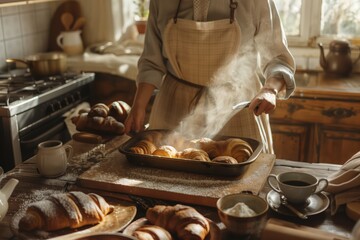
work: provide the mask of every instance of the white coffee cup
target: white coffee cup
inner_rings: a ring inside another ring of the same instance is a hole
[[[322,178],[318,179],[314,176],[310,174],[301,172],[285,172],[278,175],[270,174],[267,179],[268,183],[273,190],[286,197],[287,201],[293,203],[297,204],[306,202],[307,199],[313,194],[319,193],[327,187],[328,183],[327,179]]]
[[[63,145],[62,141],[56,140],[51,140],[40,143],[38,146],[38,152],[36,158],[36,165],[39,172],[42,176],[50,178],[54,178],[60,176],[64,174],[66,170],[68,162],[72,157],[73,153],[73,148],[69,145]]]

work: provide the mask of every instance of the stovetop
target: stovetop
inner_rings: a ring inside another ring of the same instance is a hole
[[[68,72],[61,75],[46,77],[37,80],[27,73],[21,76],[11,76],[6,78],[0,79],[0,117],[5,115],[9,116],[50,100],[75,89],[94,80],[94,73],[78,73]]]

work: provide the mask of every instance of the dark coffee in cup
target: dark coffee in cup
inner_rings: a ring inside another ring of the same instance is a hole
[[[283,183],[287,185],[296,186],[308,186],[312,184],[302,181],[295,180],[291,180],[289,181],[284,181]]]
[[[289,202],[298,204],[306,202],[306,201],[310,195],[318,193],[326,188],[328,184],[327,180],[323,178],[322,179],[318,179],[314,176],[310,174],[302,172],[285,172],[278,175],[270,174],[268,177],[268,183],[272,189],[282,195],[284,195]]]

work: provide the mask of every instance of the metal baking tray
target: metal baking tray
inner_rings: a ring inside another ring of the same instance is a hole
[[[212,162],[207,162],[195,160],[191,160],[179,158],[171,158],[156,156],[154,155],[138,154],[130,152],[129,149],[135,145],[139,141],[143,139],[144,135],[152,131],[161,131],[165,133],[171,131],[165,130],[148,130],[138,134],[130,139],[120,146],[119,151],[125,155],[128,161],[132,163],[140,166],[158,168],[178,171],[182,171],[201,174],[210,175],[214,175],[228,177],[232,177],[239,176],[247,167],[251,163],[255,161],[261,152],[263,147],[263,144],[255,139],[238,137],[226,136],[218,136],[213,138],[213,140],[224,140],[228,138],[239,138],[244,140],[248,142],[251,146],[253,150],[253,154],[246,161],[236,164],[232,164]]]

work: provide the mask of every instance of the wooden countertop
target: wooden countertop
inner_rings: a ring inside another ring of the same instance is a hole
[[[40,176],[37,171],[35,164],[34,158],[29,159],[4,175],[0,183],[0,187],[4,185],[10,178],[15,178],[20,181],[9,199],[9,209],[7,214],[4,219],[0,222],[0,239],[17,239],[11,232],[9,225],[13,217],[22,206],[28,201],[27,196],[48,191],[63,191],[78,190],[89,191],[89,189],[80,188],[76,183],[77,177],[92,166],[107,157],[115,157],[121,154],[117,149],[128,137],[124,136],[120,136],[111,140],[107,143],[99,146],[71,141],[68,144],[72,145],[74,149],[74,154],[73,158],[69,163],[67,171],[63,176],[53,179],[47,179]],[[269,209],[268,218],[275,218],[315,228],[349,238],[350,234],[355,222],[348,218],[345,214],[344,210],[340,210],[335,216],[331,216],[329,208],[325,212],[312,216],[306,220],[299,220],[292,217],[283,216]],[[318,177],[325,177],[337,170],[341,166],[330,164],[312,164],[308,163],[283,160],[276,160],[275,165],[271,172],[275,174],[286,171],[293,170],[299,170],[311,173]],[[202,213],[215,222],[222,230],[223,239],[232,239],[229,234],[224,228],[217,215],[216,209],[210,207],[198,206],[194,206]],[[100,194],[109,196],[126,201],[132,201],[133,197],[129,195],[120,193],[115,193],[102,191]],[[266,184],[260,194],[260,196],[265,198],[270,189]],[[136,218],[143,217],[145,212],[138,206],[138,212]],[[144,199],[146,200],[157,201],[153,199]]]
[[[296,88],[295,92],[293,96],[296,97],[324,98],[339,99],[345,99],[360,100],[360,74],[353,74],[348,77],[342,77],[330,75],[322,72],[304,72],[300,71],[295,74],[296,84]]]

